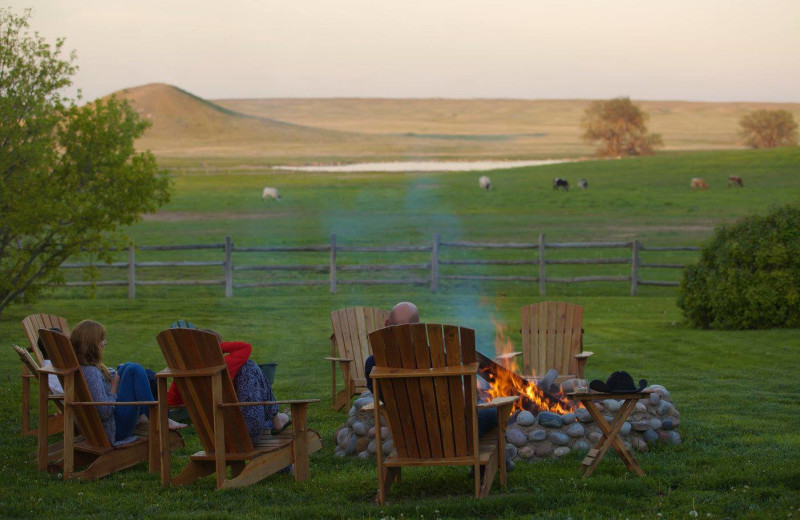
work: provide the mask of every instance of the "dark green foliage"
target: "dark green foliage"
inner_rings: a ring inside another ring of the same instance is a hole
[[[721,329],[760,329],[782,327],[800,327],[800,205],[790,204],[773,210],[766,216],[753,216],[745,218],[735,224],[718,228],[710,242],[703,247],[700,260],[686,268],[681,284],[678,305],[692,324],[698,327]]]

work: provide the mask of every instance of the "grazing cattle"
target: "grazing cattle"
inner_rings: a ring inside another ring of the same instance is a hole
[[[733,186],[743,187],[743,182],[741,177],[732,175],[728,177],[728,186],[729,188]]]
[[[578,186],[583,190],[586,190],[588,187],[588,182],[585,178],[581,178],[578,182]]]
[[[705,190],[710,188],[709,187],[707,183],[704,179],[700,178],[693,178],[691,179],[690,188],[693,189],[701,189]]]
[[[280,195],[277,189],[273,187],[265,187],[262,192],[262,199],[265,200],[269,199],[280,200]]]
[[[566,179],[558,178],[554,178],[553,183],[553,189],[556,190],[560,188],[564,190],[564,191],[568,191],[569,189],[569,184],[567,180]]]
[[[481,176],[479,179],[479,186],[485,190],[490,190],[491,186],[491,181],[489,177],[487,176]]]

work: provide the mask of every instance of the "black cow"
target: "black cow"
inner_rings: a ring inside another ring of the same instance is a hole
[[[553,183],[553,189],[556,190],[560,188],[561,188],[565,191],[569,191],[569,184],[567,180],[566,179],[558,178],[554,178]]]

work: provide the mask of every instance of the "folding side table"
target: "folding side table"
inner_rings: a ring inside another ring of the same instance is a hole
[[[582,462],[581,471],[584,478],[592,474],[599,462],[604,456],[609,447],[613,447],[627,468],[642,477],[644,473],[630,452],[626,447],[619,436],[619,431],[634,409],[638,400],[649,398],[650,392],[620,393],[600,393],[591,391],[587,393],[572,393],[566,394],[570,399],[581,402],[599,427],[603,434],[594,447],[590,450]],[[607,399],[624,400],[610,424],[594,404],[595,401],[602,401]]]

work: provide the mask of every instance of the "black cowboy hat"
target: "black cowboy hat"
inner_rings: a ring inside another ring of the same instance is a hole
[[[647,381],[643,379],[639,379],[639,386],[637,389],[631,375],[624,371],[617,371],[610,375],[606,382],[599,380],[592,380],[589,385],[592,390],[604,393],[628,393],[641,392],[647,385]]]

